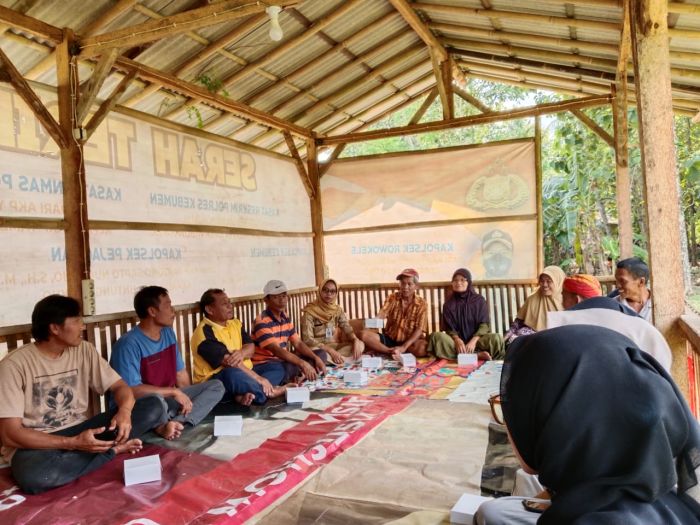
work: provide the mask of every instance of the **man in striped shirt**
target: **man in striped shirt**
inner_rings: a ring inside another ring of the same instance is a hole
[[[286,314],[288,298],[286,285],[282,281],[272,280],[265,285],[263,292],[267,308],[256,317],[253,330],[253,339],[255,343],[255,348],[253,358],[253,372],[265,378],[274,386],[290,381],[301,375],[308,380],[316,380],[319,373],[325,374],[326,370],[325,362],[327,356],[325,351],[321,350],[312,351],[308,346],[303,343],[296,331],[293,323]],[[295,352],[291,351],[290,342],[294,347]]]

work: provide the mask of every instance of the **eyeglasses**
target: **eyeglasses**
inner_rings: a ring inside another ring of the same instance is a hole
[[[503,425],[504,423],[503,414],[501,404],[501,394],[495,394],[490,396],[488,401],[490,406],[492,415],[494,420],[499,424]]]
[[[336,289],[332,289],[322,288],[322,292],[330,295],[334,295],[338,292],[337,291]]]

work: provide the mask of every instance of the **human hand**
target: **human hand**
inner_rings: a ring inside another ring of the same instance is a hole
[[[477,357],[479,360],[488,361],[492,360],[492,358],[488,351],[481,351],[477,353]]]
[[[300,365],[301,372],[306,379],[312,381],[317,379],[317,373],[315,368],[305,361],[302,361]]]
[[[392,358],[397,361],[401,362],[401,354],[405,353],[407,350],[405,346],[401,345],[394,348],[392,354]]]
[[[333,362],[334,363],[340,365],[344,364],[344,359],[341,354],[334,349],[327,347],[326,351],[327,351]]]
[[[316,356],[314,361],[315,363],[315,368],[317,372],[322,374],[326,374],[327,371],[325,362],[322,360],[317,356]],[[339,354],[338,355],[341,359],[341,363],[344,362]]]
[[[115,446],[115,441],[106,441],[97,439],[95,436],[105,431],[105,427],[98,427],[100,428],[88,429],[71,438],[71,449],[94,453],[103,453],[108,451]]]
[[[180,405],[180,414],[185,415],[189,414],[192,409],[192,402],[190,398],[183,392],[179,389],[175,387],[173,395],[173,399]]]
[[[112,431],[118,429],[115,439],[115,444],[120,444],[128,440],[132,428],[131,417],[131,410],[120,408],[119,409],[111,421],[109,429]]]
[[[465,346],[466,348],[466,352],[469,353],[474,353],[478,340],[478,338],[473,338],[468,341]]]
[[[459,337],[455,337],[454,339],[456,351],[460,354],[469,353],[465,344]]]
[[[274,389],[270,382],[265,378],[264,377],[260,377],[258,381],[264,393],[267,397],[271,397]]]
[[[243,365],[243,359],[242,352],[238,351],[234,351],[225,356],[222,361],[223,366],[232,368],[239,367]]]
[[[355,361],[359,361],[360,360],[365,349],[365,345],[363,341],[362,341],[358,338],[356,338],[353,342],[353,357]]]

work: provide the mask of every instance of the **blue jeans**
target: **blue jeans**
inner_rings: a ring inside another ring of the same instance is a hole
[[[292,380],[300,374],[299,367],[289,362],[280,360],[273,360],[258,364],[253,366],[253,371],[265,378],[274,386],[277,386]],[[317,349],[312,352],[325,363],[327,358],[327,352],[321,349]],[[312,359],[307,357],[297,356],[299,357],[313,365]]]
[[[252,377],[240,368],[225,368],[211,377],[222,382],[227,393],[234,396],[242,394],[251,393],[255,394],[254,404],[263,404],[267,401],[267,397],[264,393],[261,385]]]
[[[103,453],[93,453],[76,450],[48,449],[18,449],[12,458],[11,463],[12,474],[22,491],[31,494],[38,494],[71,482],[97,469],[114,458],[115,454],[113,449]],[[132,413],[132,428],[128,439],[136,439],[158,425],[164,416],[164,409],[159,398],[152,395],[136,400]],[[51,433],[56,435],[73,437],[88,429],[109,426],[117,408],[97,415],[79,424]],[[95,436],[98,440],[114,440],[114,433],[108,430]]]

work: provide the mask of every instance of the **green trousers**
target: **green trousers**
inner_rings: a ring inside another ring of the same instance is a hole
[[[451,336],[443,332],[433,332],[429,337],[429,341],[428,352],[432,353],[439,358],[457,360],[457,353],[454,341]],[[487,351],[495,361],[505,358],[505,347],[502,335],[490,333],[480,336],[476,346],[476,352]]]

